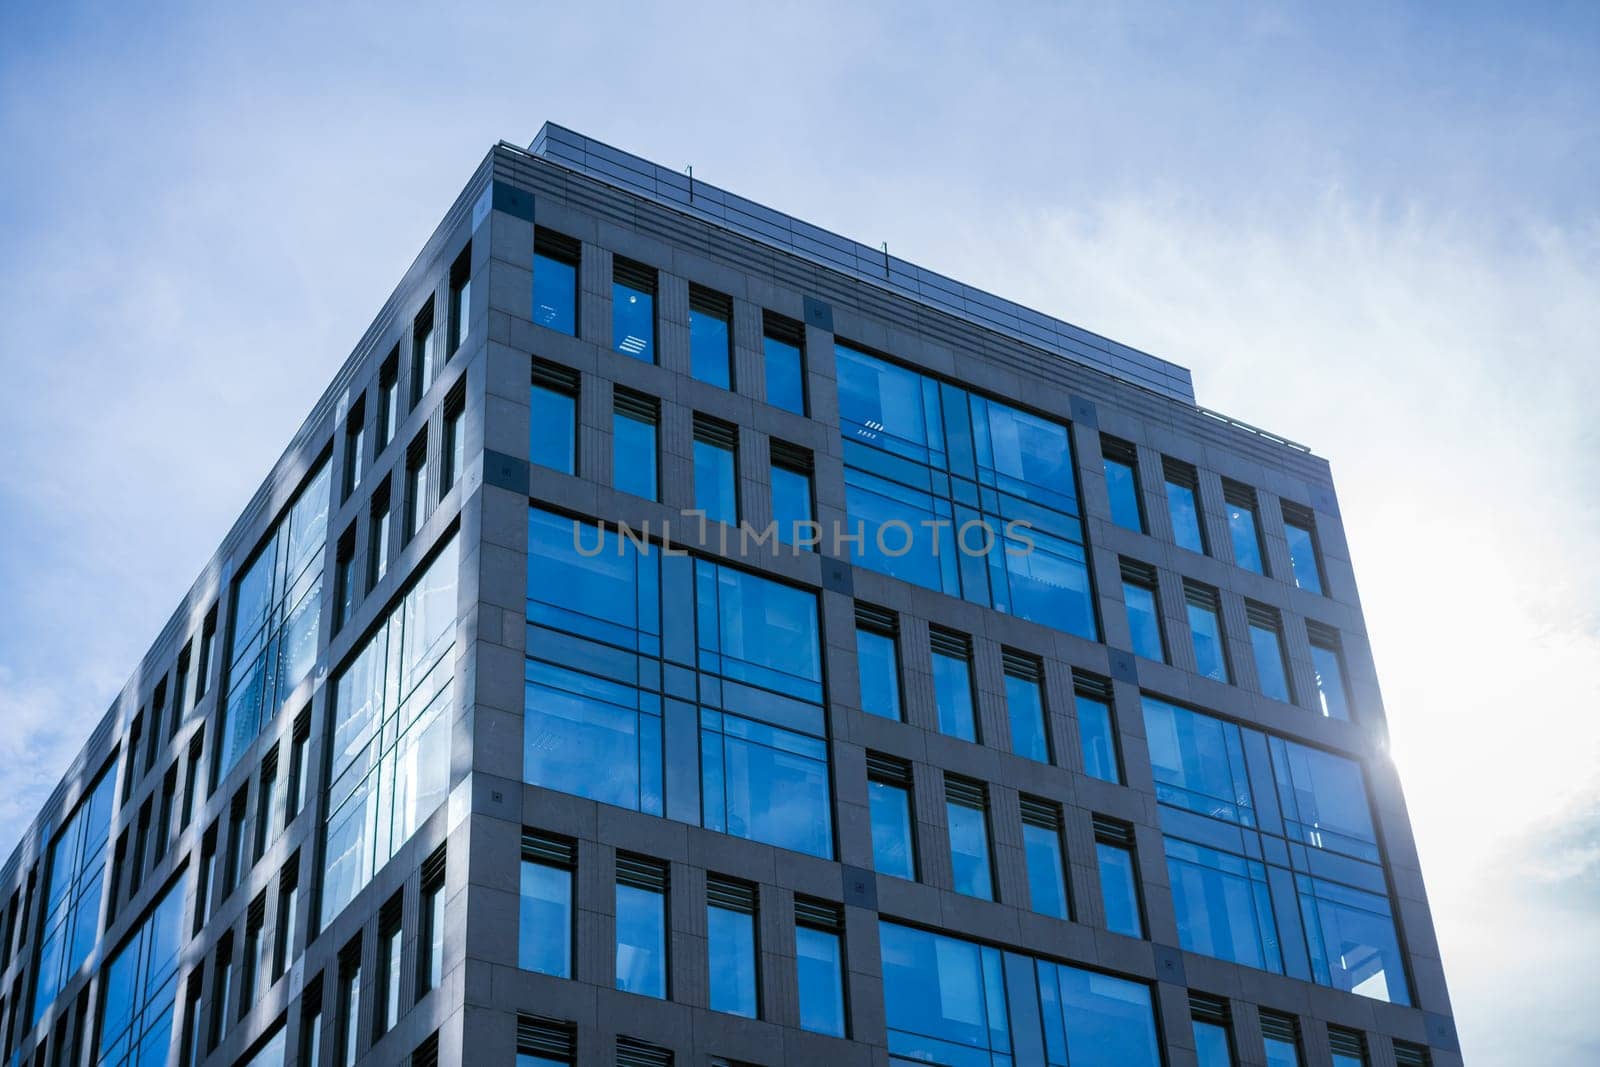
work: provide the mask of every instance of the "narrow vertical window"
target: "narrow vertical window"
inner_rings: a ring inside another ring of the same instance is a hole
[[[214,649],[217,626],[217,608],[214,603],[207,615],[202,628],[201,642],[195,681],[195,702],[199,702],[207,690]]]
[[[1260,1013],[1260,1025],[1264,1041],[1267,1067],[1301,1067],[1300,1043],[1298,1022],[1295,1018],[1264,1011]]]
[[[281,977],[296,954],[296,947],[299,943],[296,929],[299,918],[300,889],[299,884],[299,858],[298,853],[283,868],[279,878],[278,905],[273,949],[272,976],[274,981]]]
[[[1312,663],[1318,694],[1320,712],[1326,717],[1342,720],[1351,719],[1351,706],[1347,695],[1346,676],[1341,640],[1336,630],[1308,620],[1307,627]]]
[[[176,737],[183,722],[191,667],[192,641],[185,645],[180,653],[176,664],[173,694],[173,703],[170,732],[170,737]]]
[[[439,360],[436,350],[433,301],[431,297],[414,321],[412,336],[411,401],[413,409],[429,391],[437,375]]]
[[[1132,937],[1144,937],[1144,930],[1138,885],[1137,867],[1133,850],[1133,832],[1131,826],[1096,815],[1094,819],[1096,854],[1107,926],[1113,932]]]
[[[951,852],[951,863],[955,890],[962,894],[987,899],[994,899],[987,815],[987,793],[985,784],[973,780],[945,775],[946,806]]]
[[[1135,447],[1131,443],[1102,435],[1101,440],[1103,462],[1112,519],[1117,525],[1141,533],[1146,532],[1137,469],[1137,455]]]
[[[365,404],[358,400],[352,407],[347,417],[344,441],[343,476],[343,494],[341,499],[348,499],[360,485],[365,471]]]
[[[893,612],[858,603],[856,607],[856,632],[862,711],[894,720],[903,719],[900,693],[898,646],[898,618]]]
[[[1247,601],[1246,612],[1254,660],[1261,691],[1268,698],[1291,703],[1292,697],[1283,638],[1281,616],[1277,609]]]
[[[689,294],[689,319],[691,374],[695,379],[726,389],[732,389],[731,327],[732,308],[730,298],[723,294],[691,284]]]
[[[1166,662],[1167,656],[1158,598],[1155,568],[1147,564],[1123,558],[1121,562],[1121,573],[1132,648],[1136,655],[1159,662]]]
[[[238,1012],[239,1017],[243,1018],[255,1004],[257,977],[261,963],[262,937],[265,919],[265,894],[256,896],[247,909],[243,954],[240,967],[241,975],[241,989]]]
[[[464,413],[465,401],[465,389],[459,383],[447,398],[444,408],[443,437],[441,452],[441,495],[449,490],[459,478],[463,470],[465,461]]]
[[[668,888],[668,869],[664,863],[620,853],[616,861],[616,985],[619,990],[664,1000],[668,994],[666,899]]]
[[[1228,683],[1231,679],[1221,614],[1220,595],[1216,589],[1185,580],[1184,587],[1187,614],[1198,671],[1202,676]]]
[[[1176,543],[1181,547],[1204,555],[1207,549],[1198,490],[1198,473],[1192,465],[1163,456],[1163,470],[1167,503]]]
[[[278,777],[278,749],[275,745],[262,761],[257,794],[257,809],[254,846],[251,860],[259,861],[264,854],[267,846],[281,827],[281,814],[278,809],[277,781]]]
[[[533,365],[530,392],[530,458],[533,463],[568,474],[577,474],[577,457],[578,403],[580,376],[576,370],[535,359]]]
[[[654,398],[616,387],[614,391],[613,432],[613,485],[619,490],[652,500],[658,499],[658,470],[657,427],[659,420],[659,402]]]
[[[427,434],[424,430],[407,450],[406,469],[405,533],[407,542],[419,532],[428,515],[429,509],[428,476],[428,455]]]
[[[524,831],[522,842],[521,895],[519,923],[519,968],[565,978],[572,977],[573,932],[574,928],[573,883],[576,866],[576,844],[568,839],[533,831]]]
[[[534,324],[572,336],[577,334],[578,308],[578,272],[581,250],[581,244],[572,238],[541,228],[536,228],[534,246],[532,304],[532,316]]]
[[[305,808],[309,779],[310,709],[301,710],[294,723],[291,738],[290,761],[290,772],[287,791],[286,824],[291,821]]]
[[[215,1049],[225,1037],[231,1024],[234,1006],[232,994],[234,971],[232,936],[231,931],[224,935],[217,948],[213,970],[212,1009],[211,1019],[210,1048]]]
[[[1282,510],[1293,578],[1297,587],[1321,595],[1324,591],[1325,583],[1321,555],[1316,532],[1314,513],[1309,509],[1284,500]]]
[[[180,830],[186,829],[192,821],[198,805],[201,786],[200,777],[201,764],[204,757],[203,732],[197,732],[190,746],[185,771],[184,797],[180,819]]]
[[[231,805],[228,825],[225,858],[226,862],[223,892],[224,898],[237,887],[247,869],[245,831],[248,814],[248,786],[237,792]]]
[[[1043,692],[1043,664],[1037,657],[1005,648],[1002,653],[1005,686],[1013,752],[1022,757],[1045,763],[1052,762]]]
[[[753,1018],[758,1014],[758,978],[756,930],[757,893],[755,885],[707,875],[707,936],[710,995],[709,1003],[712,1010]]]
[[[368,588],[373,588],[387,575],[390,561],[391,521],[390,481],[386,478],[373,493],[369,523],[369,565]]]
[[[806,414],[803,327],[795,321],[767,312],[763,315],[763,350],[766,399],[769,404],[802,415]]]
[[[1197,1067],[1233,1067],[1234,1061],[1230,1032],[1227,1001],[1191,992],[1189,996],[1193,1032],[1197,1055]]]
[[[809,1031],[842,1038],[848,1036],[844,993],[843,920],[842,908],[837,904],[797,896],[794,903],[796,923],[796,971],[800,1027]]]
[[[377,997],[373,1023],[375,1039],[386,1033],[399,1019],[401,1004],[402,957],[403,943],[403,899],[397,894],[383,905],[379,913],[376,993]]]
[[[1074,701],[1085,773],[1098,779],[1119,784],[1122,780],[1120,753],[1112,707],[1112,687],[1109,679],[1074,671]]]
[[[342,534],[336,548],[335,591],[333,631],[338,633],[354,612],[359,594],[359,582],[356,572],[355,555],[356,528],[353,524]]]
[[[450,337],[449,352],[453,355],[469,338],[472,305],[471,294],[471,272],[472,248],[470,241],[451,266],[449,281],[449,319]]]
[[[1020,802],[1025,857],[1030,893],[1030,907],[1034,912],[1066,920],[1071,916],[1062,843],[1062,818],[1059,805],[1045,800],[1024,796]]]
[[[338,1033],[336,1067],[355,1067],[360,1035],[359,1027],[361,980],[361,946],[359,936],[339,954],[339,982],[337,1007]]]
[[[1261,574],[1266,573],[1263,561],[1255,490],[1241,484],[1225,480],[1223,484],[1227,516],[1235,563],[1240,567]]]
[[[657,286],[657,273],[654,269],[620,257],[613,257],[612,330],[613,347],[618,351],[646,362],[656,363],[656,336],[655,301]]]
[[[398,347],[390,353],[380,368],[378,390],[377,431],[377,448],[380,453],[391,442],[398,427],[399,417],[398,371],[399,351]]]
[[[971,674],[971,646],[969,636],[930,627],[933,677],[939,731],[946,735],[973,742],[978,739]]]
[[[1333,1067],[1368,1067],[1365,1040],[1360,1032],[1330,1026],[1328,1032]]]
[[[202,839],[201,856],[197,881],[195,919],[192,934],[199,934],[210,917],[216,890],[217,846],[217,830],[214,824],[205,833]]]
[[[696,509],[704,512],[708,520],[732,525],[738,521],[738,500],[736,464],[737,430],[733,425],[696,413],[693,420],[694,495]]]
[[[793,545],[807,544],[808,549],[815,551],[813,495],[813,459],[811,451],[773,439],[770,445],[772,514],[780,542]]]
[[[322,999],[323,993],[321,975],[308,984],[302,996],[302,1010],[299,1046],[299,1062],[306,1067],[317,1067],[320,1063],[322,1043]]]
[[[185,1067],[198,1067],[206,1051],[206,1043],[202,1020],[203,1015],[201,1008],[203,1002],[204,972],[203,963],[191,973],[186,986],[183,1033],[180,1063]],[[72,1048],[82,1049],[82,1040],[75,1037]],[[73,1063],[77,1060],[67,1060]]]
[[[440,987],[443,979],[444,956],[447,856],[444,846],[440,846],[424,862],[421,869],[421,903],[419,921],[417,979],[418,998]]]
[[[869,805],[873,850],[874,869],[879,873],[912,880],[917,878],[910,766],[904,760],[869,752],[867,756]]]

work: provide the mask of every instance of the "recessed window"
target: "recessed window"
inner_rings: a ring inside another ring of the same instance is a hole
[[[388,573],[391,551],[391,506],[389,484],[387,477],[373,493],[369,526],[369,589],[377,585]]]
[[[337,1067],[354,1067],[360,1040],[361,952],[359,936],[341,951],[339,959],[339,988],[336,1006],[338,1036],[336,1060]]]
[[[615,977],[618,990],[664,1000],[668,994],[668,975],[666,897],[668,886],[668,868],[660,862],[626,854],[618,854],[616,861],[616,946]]]
[[[399,400],[398,383],[399,349],[397,345],[380,367],[378,391],[377,432],[378,451],[382,452],[393,439],[399,423]]]
[[[736,454],[737,450],[737,428],[731,424],[696,413],[693,420],[694,493],[696,509],[704,513],[708,521],[735,525],[739,515]]]
[[[1431,1055],[1427,1047],[1398,1040],[1394,1040],[1393,1047],[1394,1062],[1399,1067],[1432,1067]]]
[[[1225,1000],[1191,992],[1189,996],[1193,1032],[1197,1057],[1197,1067],[1234,1067],[1234,1062],[1227,1004]]]
[[[1074,708],[1077,719],[1085,773],[1105,781],[1120,784],[1122,780],[1119,745],[1112,705],[1112,687],[1109,679],[1074,670]]]
[[[581,249],[580,243],[572,238],[541,228],[535,228],[532,303],[532,316],[534,324],[569,335],[576,336],[578,316],[578,271]]]
[[[1316,531],[1314,515],[1310,509],[1286,501],[1281,505],[1293,579],[1297,587],[1320,595],[1324,593],[1325,583],[1321,555]]]
[[[706,887],[709,1002],[711,1010],[752,1018],[757,1017],[759,1000],[758,961],[756,930],[757,891],[755,885],[708,874]]]
[[[398,1022],[401,1009],[401,988],[403,948],[402,899],[398,894],[384,904],[379,913],[377,968],[377,999],[373,1022],[375,1038],[383,1035]]]
[[[360,583],[356,575],[355,554],[356,527],[353,523],[341,537],[336,548],[335,594],[333,628],[336,634],[354,612],[360,593]]]
[[[1222,682],[1230,682],[1231,678],[1221,615],[1220,595],[1216,589],[1185,580],[1184,587],[1187,614],[1198,671],[1203,676]]]
[[[299,943],[297,928],[300,910],[299,856],[297,852],[282,869],[279,880],[278,905],[273,952],[272,977],[275,982],[282,975],[296,955]]]
[[[428,447],[426,430],[407,449],[406,468],[405,532],[407,542],[419,533],[430,511],[430,502],[428,476]]]
[[[1341,641],[1338,631],[1308,620],[1307,627],[1314,676],[1318,692],[1318,710],[1326,717],[1347,721],[1352,717],[1347,685],[1347,679]]]
[[[1139,893],[1137,867],[1133,848],[1134,838],[1131,825],[1096,815],[1094,819],[1095,847],[1107,928],[1112,932],[1138,938],[1144,937],[1142,910]]]
[[[447,856],[444,845],[439,847],[423,863],[421,870],[421,905],[419,918],[417,984],[419,998],[442,985],[444,971],[444,943],[446,924],[446,890]]]
[[[1204,555],[1207,551],[1198,486],[1198,474],[1194,466],[1163,456],[1163,471],[1168,508],[1176,543],[1181,547]]]
[[[1260,1015],[1260,1024],[1264,1042],[1267,1067],[1301,1067],[1300,1043],[1298,1022],[1293,1017],[1262,1011]]]
[[[1033,911],[1060,919],[1071,918],[1062,840],[1062,818],[1059,805],[1049,801],[1023,796],[1020,801],[1024,850],[1030,893],[1030,906]]]
[[[414,321],[412,334],[411,393],[411,403],[414,408],[431,388],[443,361],[437,351],[434,308],[431,297]]]
[[[947,821],[950,841],[952,873],[956,892],[984,899],[994,899],[994,894],[987,814],[987,790],[983,783],[946,774],[945,783]]]
[[[347,419],[344,441],[343,478],[343,490],[341,499],[347,499],[360,485],[365,469],[365,406],[359,400],[351,409]]]
[[[656,330],[655,307],[657,287],[657,273],[654,269],[616,256],[613,261],[612,312],[612,342],[615,350],[645,362],[656,363]]]
[[[898,619],[894,613],[864,604],[856,604],[856,633],[862,709],[868,713],[895,720],[903,719],[900,692],[898,649]]]
[[[1138,474],[1136,448],[1130,443],[1103,435],[1101,441],[1103,462],[1112,519],[1118,525],[1142,534],[1145,527]]]
[[[809,1031],[842,1038],[848,1036],[844,991],[843,910],[838,904],[796,896],[794,904],[796,924],[796,971],[800,1027]]]
[[[1136,655],[1159,662],[1166,662],[1167,656],[1158,598],[1155,567],[1137,561],[1122,559],[1120,565],[1124,597],[1132,648]]]
[[[1022,757],[1044,763],[1051,763],[1051,751],[1043,689],[1043,665],[1038,657],[1005,648],[1002,652],[1003,672],[1013,752]]]
[[[967,741],[978,741],[971,672],[971,644],[968,636],[937,628],[930,628],[933,678],[939,732]]]
[[[569,1022],[519,1014],[517,1018],[517,1058],[515,1067],[570,1067],[576,1060],[575,1026]]]
[[[779,541],[793,545],[808,543],[809,550],[816,551],[813,505],[813,459],[811,451],[774,439],[770,444],[772,513]]]
[[[654,398],[619,388],[613,392],[613,484],[619,490],[652,500],[658,499],[658,468],[657,427],[659,420],[659,402]]]
[[[458,383],[446,400],[444,408],[443,435],[441,454],[441,496],[450,490],[462,474],[465,461],[464,411],[465,403],[465,393],[463,385]]]
[[[1330,1049],[1332,1056],[1332,1067],[1367,1067],[1368,1062],[1364,1037],[1360,1032],[1330,1026],[1328,1032]]]
[[[525,830],[522,843],[521,896],[519,934],[519,968],[565,978],[572,978],[573,935],[575,919],[573,889],[577,855],[575,843],[568,839]]]
[[[472,307],[471,293],[472,289],[471,271],[472,247],[470,241],[452,265],[449,280],[450,353],[454,354],[469,338]]]
[[[868,752],[867,757],[869,805],[875,870],[880,873],[915,881],[917,875],[910,765],[901,759]]]
[[[1223,484],[1226,512],[1235,563],[1240,567],[1261,574],[1266,574],[1262,549],[1255,490],[1242,484],[1225,480]]]
[[[690,369],[693,378],[729,390],[733,384],[731,333],[732,307],[730,298],[723,294],[691,284],[689,291]]]
[[[1246,602],[1246,613],[1254,660],[1261,692],[1272,699],[1287,702],[1293,699],[1290,685],[1281,616],[1277,609],[1252,602]]]
[[[767,403],[803,416],[806,412],[803,327],[795,321],[767,312],[763,315],[763,354]]]
[[[580,373],[569,368],[535,359],[532,368],[532,381],[530,387],[530,458],[533,463],[568,474],[577,474],[578,405]]]

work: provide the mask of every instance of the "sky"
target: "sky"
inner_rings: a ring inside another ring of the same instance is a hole
[[[30,5],[0,0],[0,305],[13,313],[0,331],[0,433],[0,852],[8,852],[451,201],[495,140],[526,144],[547,118],[927,266],[1193,368],[1199,402],[1309,445],[1332,464],[1468,1065],[1522,1064],[1535,1034],[1550,1066],[1600,1062],[1600,442],[1600,8],[1583,4],[860,4],[734,4],[432,5]]]

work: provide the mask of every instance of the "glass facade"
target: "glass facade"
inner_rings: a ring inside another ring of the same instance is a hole
[[[227,696],[218,723],[217,779],[228,772],[316,661],[319,643],[323,559],[330,499],[329,466],[324,462],[299,492],[265,544],[234,582],[228,639],[229,657]]]
[[[457,600],[458,546],[453,537],[437,554],[379,628],[332,683],[333,698],[330,733],[328,815],[326,825],[321,918],[324,928],[355,896],[445,798],[449,785],[452,676]]]
[[[181,927],[187,886],[181,878],[164,892],[126,942],[110,958],[103,973],[97,1065],[101,1067],[134,1067],[166,1063],[172,1036],[180,949],[184,942]]]
[[[528,782],[652,814],[664,814],[733,835],[825,857],[832,856],[831,806],[816,595],[721,565],[637,543],[617,532],[530,508],[524,775]]]
[[[852,549],[854,562],[874,570],[1094,640],[1098,638],[1068,427],[836,344],[840,413],[846,468],[846,502],[852,530],[864,536]]]
[[[1400,1004],[1408,1003],[1407,985],[1386,880],[1360,765],[1352,760],[1146,697],[1144,712],[1181,942],[1185,949]]]
[[[80,969],[94,948],[99,935],[109,831],[115,802],[116,764],[104,770],[79,803],[50,847],[46,892],[41,904],[43,913],[32,1019],[37,1022],[55,999],[63,984]]]

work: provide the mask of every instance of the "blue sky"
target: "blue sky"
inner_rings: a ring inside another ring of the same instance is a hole
[[[1549,1043],[1542,1064],[1600,1062],[1592,991],[1600,980],[1600,366],[1600,8],[1589,5],[1374,5],[868,5],[819,2],[788,5],[521,5],[506,9],[210,5],[161,9],[3,4],[0,19],[0,339],[7,457],[0,476],[0,848],[8,850],[467,176],[495,139],[524,143],[550,118],[841,232],[1193,367],[1200,402],[1310,444],[1333,462],[1468,1063],[1524,1063],[1529,1034]]]

